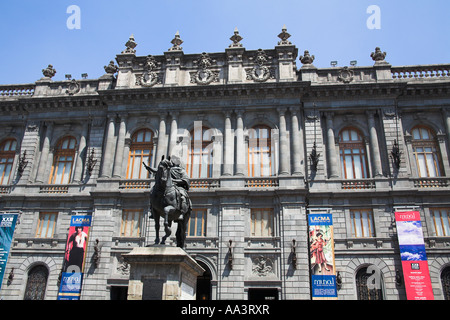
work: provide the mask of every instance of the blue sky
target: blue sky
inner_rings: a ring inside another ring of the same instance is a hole
[[[332,60],[338,61],[338,66],[348,66],[351,60],[357,60],[360,66],[374,64],[369,55],[378,46],[387,53],[386,60],[395,66],[404,65],[450,63],[450,24],[448,20],[450,9],[450,0],[397,0],[393,1],[379,0],[280,0],[276,1],[262,0],[127,0],[21,0],[9,1],[3,0],[0,4],[0,32],[2,43],[0,53],[0,84],[32,83],[42,77],[41,70],[51,63],[58,72],[53,80],[63,80],[66,73],[79,80],[82,73],[88,73],[90,78],[97,78],[104,73],[103,66],[123,50],[130,35],[134,34],[137,44],[137,55],[161,55],[171,46],[170,42],[176,32],[180,31],[184,53],[221,52],[231,43],[229,39],[236,26],[243,38],[241,42],[247,50],[270,49],[276,46],[281,29],[285,24],[291,36],[290,40],[299,50],[299,56],[306,50],[315,55],[314,65],[327,68]],[[66,23],[71,14],[66,11],[71,4],[80,7],[80,29],[68,29]],[[372,15],[366,12],[369,5],[377,5],[380,9],[380,29],[368,29],[366,22]]]

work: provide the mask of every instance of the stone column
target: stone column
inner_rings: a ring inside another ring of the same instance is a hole
[[[82,132],[80,138],[77,155],[76,164],[75,168],[73,181],[76,182],[80,182],[82,178],[83,166],[83,151],[85,150],[86,146],[86,139],[88,132],[88,127],[89,125],[87,121],[83,123],[82,128]]]
[[[127,116],[125,115],[121,115],[120,118],[121,118],[117,142],[116,147],[116,151],[114,163],[113,173],[113,177],[117,178],[121,178],[124,149],[125,141]]]
[[[166,154],[165,140],[166,130],[165,115],[160,115],[160,120],[158,138],[158,142],[156,155],[156,159],[155,164],[159,164],[163,155],[165,156]]]
[[[177,143],[177,135],[178,131],[177,122],[178,112],[173,112],[171,113],[172,117],[171,128],[170,134],[170,138],[168,154],[170,156],[172,156]]]
[[[293,150],[293,175],[303,175],[303,164],[302,166],[303,158],[303,130],[301,124],[299,125],[298,108],[290,108],[292,120],[292,129],[291,138]]]
[[[244,175],[245,167],[245,148],[243,128],[243,112],[241,111],[236,111],[237,116],[236,135],[236,158],[235,156],[236,162],[236,168],[235,175],[239,175],[240,176]]]
[[[102,171],[101,178],[107,178],[111,177],[112,157],[111,155],[114,143],[115,125],[114,121],[116,116],[112,115],[108,115],[108,122],[107,126],[108,130],[107,129],[106,144],[104,150],[102,167]]]
[[[444,122],[446,126],[447,136],[447,145],[450,145],[450,113],[450,109],[442,109],[443,116],[444,118]],[[449,146],[448,150],[450,154],[450,146]]]
[[[335,144],[335,138],[334,131],[333,118],[334,114],[331,112],[327,112],[325,113],[327,125],[327,145],[328,163],[330,178],[339,178],[339,170],[338,172],[339,163],[337,159]]]
[[[52,136],[53,130],[53,126],[54,126],[53,122],[50,122],[46,124],[47,126],[42,149],[39,162],[38,165],[38,170],[36,180],[36,182],[41,183],[45,182],[44,181],[44,176],[46,169],[47,165],[47,161],[50,148],[50,141]]]
[[[280,140],[280,144],[279,157],[280,161],[279,174],[282,175],[288,175],[290,170],[289,169],[289,149],[288,142],[289,144],[286,125],[285,113],[286,109],[284,108],[280,110],[279,111],[279,120]]]
[[[382,176],[382,170],[380,153],[376,128],[374,117],[374,115],[375,111],[367,111],[370,139],[370,147],[372,159],[373,171],[373,176]]]
[[[223,176],[229,176],[233,175],[233,169],[234,147],[234,143],[233,134],[231,126],[231,111],[225,111],[224,141],[224,145],[223,158],[224,162],[223,171]]]

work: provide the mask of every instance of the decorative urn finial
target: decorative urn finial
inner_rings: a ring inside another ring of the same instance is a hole
[[[370,55],[375,62],[382,61],[384,61],[387,54],[385,53],[387,52],[382,52],[380,48],[376,46],[375,51],[376,52],[372,52],[371,55]]]
[[[305,65],[309,65],[312,64],[315,59],[315,57],[313,54],[312,56],[310,55],[308,50],[305,50],[303,56],[300,56],[299,60]]]
[[[115,65],[113,60],[111,60],[109,64],[110,65],[104,66],[104,68],[106,73],[109,74],[114,74],[118,71],[118,67]]]
[[[49,78],[51,79],[56,73],[56,71],[50,63],[47,68],[43,69],[42,68],[42,72],[44,76],[44,77]]]
[[[287,31],[287,29],[285,25],[283,25],[282,32],[277,36],[282,40],[278,42],[278,45],[289,45],[293,44],[287,39],[291,36]]]
[[[182,41],[180,37],[179,31],[177,31],[174,38],[171,42],[173,46],[170,49],[169,47],[169,51],[181,51],[182,49],[183,48],[179,46],[184,42]]]
[[[137,45],[137,43],[135,41],[134,35],[132,34],[126,44],[125,43],[126,49],[121,53],[124,54],[135,54],[136,52],[135,48]]]
[[[231,48],[242,47],[242,43],[241,45],[240,41],[243,40],[243,37],[241,37],[237,28],[237,26],[234,30],[234,35],[230,37],[230,39],[233,43],[228,46]]]

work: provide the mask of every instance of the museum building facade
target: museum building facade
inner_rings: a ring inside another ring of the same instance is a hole
[[[373,65],[320,68],[314,66],[314,55],[306,51],[299,57],[297,48],[289,40],[289,34],[284,27],[273,49],[246,50],[236,29],[225,52],[184,54],[180,34],[176,34],[168,51],[161,55],[136,55],[136,40],[131,36],[122,52],[104,68],[106,73],[98,79],[72,79],[53,81],[56,70],[50,64],[43,72],[44,77],[31,84],[0,85],[0,211],[4,214],[17,214],[17,221],[4,272],[0,294],[3,299],[57,299],[65,256],[68,234],[72,216],[90,216],[92,220],[85,253],[81,300],[126,299],[130,270],[121,256],[138,246],[152,245],[155,237],[153,220],[149,219],[149,198],[154,179],[143,166],[142,161],[155,168],[163,156],[178,160],[191,178],[189,193],[193,208],[188,228],[185,249],[206,271],[197,281],[197,298],[216,300],[249,299],[310,299],[314,296],[311,276],[321,264],[311,263],[309,215],[328,214],[333,219],[332,262],[323,271],[332,268],[337,282],[337,298],[341,300],[372,299],[403,300],[407,298],[394,213],[400,211],[419,211],[434,300],[450,299],[450,161],[450,64],[394,67],[386,61],[386,53],[377,48],[370,55]],[[376,286],[369,285],[373,269],[378,277]]]

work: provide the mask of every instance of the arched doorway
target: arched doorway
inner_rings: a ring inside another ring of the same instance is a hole
[[[44,300],[47,283],[48,275],[49,274],[47,268],[43,265],[37,265],[30,270],[28,274],[27,284],[25,292],[24,300]]]
[[[450,266],[448,266],[442,271],[441,276],[442,285],[443,289],[444,297],[445,300],[450,300]]]
[[[196,300],[211,300],[211,283],[212,275],[210,270],[206,265],[206,264],[200,261],[196,261],[205,271],[202,275],[197,277],[196,298]]]
[[[368,285],[368,280],[373,281],[372,277],[372,273],[369,273],[367,267],[363,267],[357,272],[355,281],[356,279],[357,299],[360,300],[383,300],[382,284],[382,280],[380,277],[380,283],[371,290]]]

